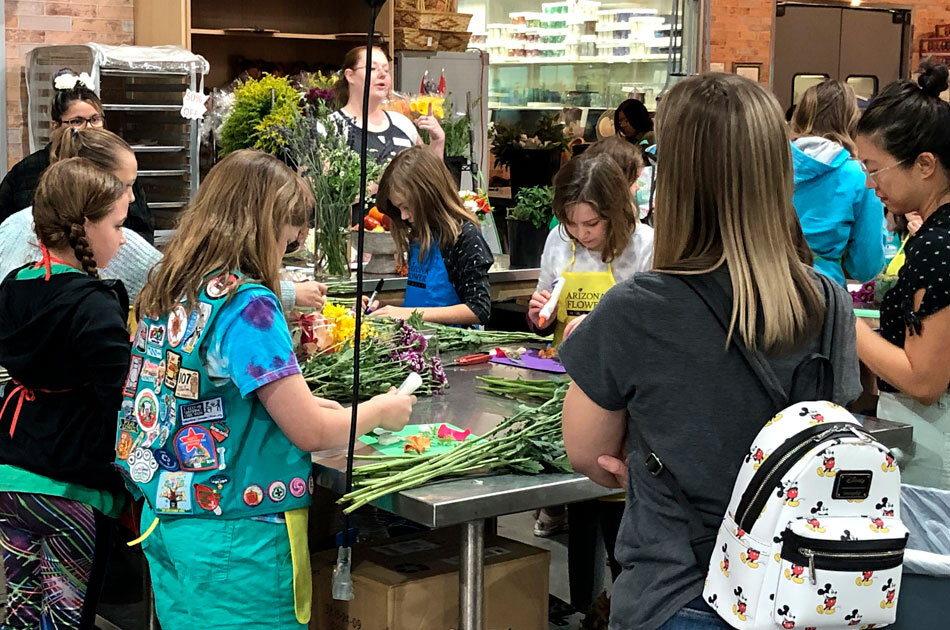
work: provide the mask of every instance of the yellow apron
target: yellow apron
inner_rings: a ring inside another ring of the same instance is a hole
[[[572,240],[572,257],[565,270],[561,275],[564,281],[557,307],[557,322],[554,335],[554,346],[559,345],[563,337],[564,331],[569,322],[592,311],[594,307],[608,290],[616,284],[609,263],[605,272],[580,272],[568,271],[573,267],[576,256],[575,245]]]
[[[911,236],[909,233],[903,240],[899,249],[895,256],[887,266],[884,275],[893,276],[897,276],[905,261],[906,255],[905,257],[904,250],[906,245]]]

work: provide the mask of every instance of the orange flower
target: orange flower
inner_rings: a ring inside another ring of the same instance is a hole
[[[404,453],[415,452],[422,455],[431,445],[431,438],[425,437],[421,435],[415,435],[407,438],[407,442],[404,447]]]

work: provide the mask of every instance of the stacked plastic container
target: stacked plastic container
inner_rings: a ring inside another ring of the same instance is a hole
[[[657,11],[652,9],[642,9],[626,8],[618,9],[602,10],[598,12],[598,21],[596,25],[598,56],[605,60],[620,61],[647,58],[655,53],[657,30],[663,27],[665,19],[657,15]]]

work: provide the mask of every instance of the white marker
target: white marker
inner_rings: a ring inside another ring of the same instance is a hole
[[[565,282],[564,277],[559,277],[552,285],[551,295],[548,301],[541,310],[539,314],[539,328],[544,328],[546,321],[551,318],[557,305],[562,288]]]
[[[423,383],[421,376],[415,372],[411,372],[398,389],[396,393],[407,395],[412,395]]]

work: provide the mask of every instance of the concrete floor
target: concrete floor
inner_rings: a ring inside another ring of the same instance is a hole
[[[567,538],[566,534],[547,539],[534,537],[533,532],[534,516],[530,512],[506,516],[498,520],[498,533],[505,537],[551,551],[550,580],[549,593],[566,603],[570,601],[567,564]],[[135,630],[145,627],[145,612],[142,604],[100,605],[100,614],[122,630]],[[553,619],[549,630],[579,630],[582,617],[581,614],[576,614],[556,624]],[[6,602],[6,590],[2,572],[0,572],[0,620],[4,617]],[[103,628],[110,627],[102,623]]]

